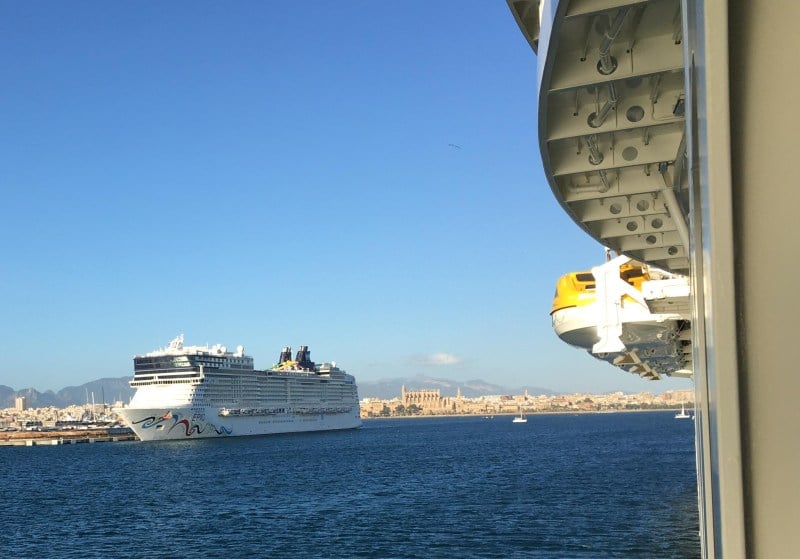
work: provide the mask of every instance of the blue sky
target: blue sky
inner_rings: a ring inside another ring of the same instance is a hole
[[[559,341],[550,327],[549,310],[557,276],[601,262],[603,249],[565,216],[543,178],[536,138],[536,60],[504,2],[366,2],[7,2],[0,5],[0,183],[4,212],[0,227],[1,385],[55,390],[101,377],[130,375],[133,355],[157,349],[181,332],[189,343],[243,344],[261,368],[276,362],[281,346],[308,344],[316,361],[334,360],[363,380],[422,374],[457,380],[480,379],[510,386],[532,385],[561,391],[662,390],[690,387],[687,381],[647,382],[614,369]]]

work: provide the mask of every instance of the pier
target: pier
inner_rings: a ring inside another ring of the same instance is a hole
[[[117,442],[138,440],[135,434],[128,429],[93,429],[89,430],[30,431],[0,432],[0,446],[53,446],[71,444]]]

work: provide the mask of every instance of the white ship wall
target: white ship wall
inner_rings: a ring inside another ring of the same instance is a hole
[[[208,407],[197,411],[191,408],[155,408],[143,409],[125,408],[118,411],[142,441],[211,438],[230,436],[248,436],[316,431],[352,429],[360,427],[359,407],[356,403],[350,412],[344,413],[292,414],[282,414],[251,416],[220,416],[217,408]]]

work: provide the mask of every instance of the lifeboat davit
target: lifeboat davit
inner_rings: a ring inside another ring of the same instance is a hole
[[[689,297],[690,290],[688,277],[672,273],[634,261],[626,256],[620,256],[587,271],[569,273],[559,278],[551,312],[552,324],[557,335],[568,344],[589,351],[594,357],[606,361],[627,371],[654,380],[667,376],[691,377],[691,311]]]

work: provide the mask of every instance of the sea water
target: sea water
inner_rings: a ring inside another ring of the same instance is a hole
[[[512,417],[425,418],[368,420],[362,429],[353,431],[152,443],[129,442],[43,447],[0,447],[0,511],[0,557],[148,557],[399,557],[515,558],[520,557],[700,557],[692,420],[674,420],[674,412],[641,413],[530,415],[527,423],[512,423]]]

